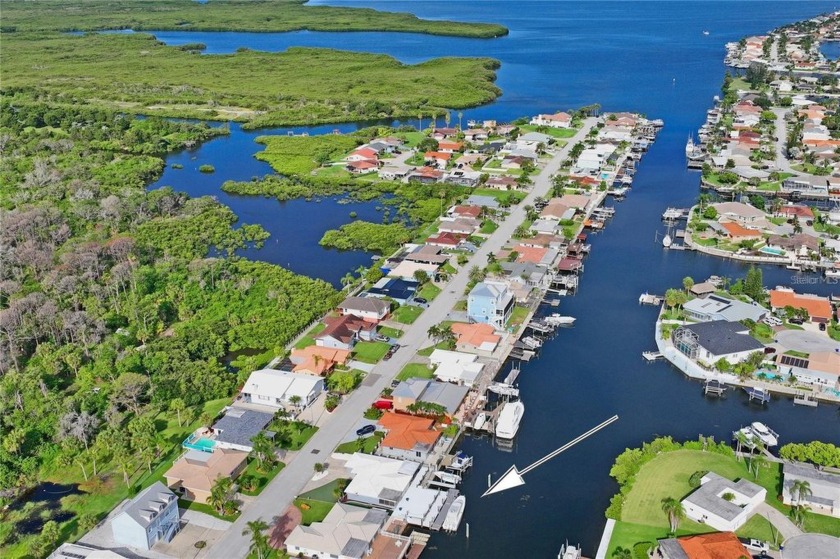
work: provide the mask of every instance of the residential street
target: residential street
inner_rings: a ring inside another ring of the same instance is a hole
[[[776,153],[775,160],[776,170],[780,172],[800,174],[792,169],[786,155],[785,146],[787,137],[786,122],[783,116],[791,109],[779,108],[774,108],[773,111],[776,115],[776,147],[775,149]]]
[[[511,213],[471,258],[469,262],[458,270],[444,290],[414,324],[407,328],[399,342],[402,346],[390,360],[379,363],[360,386],[334,412],[296,457],[246,509],[208,554],[210,558],[227,559],[246,556],[251,538],[241,535],[247,522],[261,518],[270,524],[289,506],[314,473],[314,465],[319,462],[329,462],[329,455],[363,414],[409,361],[419,349],[428,344],[427,330],[444,319],[449,311],[463,294],[469,280],[469,269],[474,266],[486,267],[488,255],[499,250],[511,237],[516,229],[525,219],[524,206],[533,204],[535,198],[547,196],[552,186],[552,175],[557,172],[572,146],[584,138],[596,123],[596,118],[587,118],[581,130],[558,151],[534,181],[531,191],[523,201],[512,209]]]

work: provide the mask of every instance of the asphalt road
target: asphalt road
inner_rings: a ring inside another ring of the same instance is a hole
[[[407,328],[399,341],[402,346],[389,361],[380,362],[357,389],[334,411],[329,421],[312,437],[295,458],[244,511],[223,536],[209,551],[209,559],[228,559],[247,556],[250,538],[241,534],[247,522],[260,519],[272,525],[275,518],[283,513],[313,475],[316,462],[329,462],[329,455],[363,414],[417,352],[428,343],[427,329],[443,320],[464,292],[469,281],[469,269],[473,266],[486,267],[488,255],[501,249],[526,217],[524,206],[533,204],[535,197],[546,197],[552,186],[552,175],[556,173],[573,145],[583,139],[596,122],[596,118],[588,118],[578,132],[562,149],[558,150],[540,174],[535,177],[532,189],[523,201],[512,209],[511,213],[482,245],[465,266],[461,267],[449,283],[414,324]]]

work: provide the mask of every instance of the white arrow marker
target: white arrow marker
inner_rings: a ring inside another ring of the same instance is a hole
[[[522,476],[555,457],[569,448],[599,431],[619,419],[617,415],[614,416],[586,432],[528,466],[520,471],[515,465],[511,466],[493,485],[489,487],[482,496],[483,497],[525,484],[525,482]]]

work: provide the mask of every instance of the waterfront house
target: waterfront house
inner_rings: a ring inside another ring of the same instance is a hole
[[[449,139],[457,136],[458,130],[455,128],[448,127],[444,128],[438,128],[434,127],[432,131],[431,137],[436,140],[440,141]]]
[[[405,280],[413,280],[416,276],[417,272],[423,272],[433,279],[439,267],[437,264],[431,264],[404,260],[389,271],[387,275],[388,277],[404,279]]]
[[[558,263],[556,267],[559,272],[563,274],[576,274],[580,272],[583,268],[583,264],[580,259],[572,258],[562,258]]]
[[[749,335],[748,328],[738,322],[718,321],[684,325],[677,328],[672,337],[675,348],[693,360],[702,362],[711,365],[723,357],[732,364],[746,360],[748,356],[757,351],[763,351],[765,345]]]
[[[489,196],[473,194],[466,199],[463,203],[465,205],[474,205],[488,208],[493,210],[497,210],[501,207],[497,198],[493,196]]]
[[[489,137],[489,132],[482,128],[471,128],[464,131],[463,133],[465,140],[471,142],[475,142],[486,141]]]
[[[170,542],[180,528],[180,517],[177,498],[175,494],[160,481],[157,481],[133,498],[120,506],[119,511],[110,522],[114,541],[118,544],[142,550],[149,550],[159,541]]]
[[[690,519],[707,525],[719,531],[733,531],[738,529],[746,523],[760,504],[764,502],[766,495],[766,489],[745,479],[741,479],[736,482],[725,478],[713,472],[709,472],[701,478],[701,486],[682,500],[686,516]]]
[[[701,322],[718,321],[726,321],[737,322],[748,319],[758,323],[769,311],[755,302],[748,303],[714,294],[710,294],[704,298],[694,298],[683,305],[683,309],[688,318]]]
[[[448,382],[465,385],[469,387],[473,386],[484,367],[484,365],[478,361],[477,355],[454,351],[435,349],[429,357],[430,364],[435,367],[434,374],[437,379],[444,382]]]
[[[343,349],[339,349],[313,345],[300,349],[296,348],[292,349],[289,358],[291,362],[294,366],[292,370],[294,373],[307,374],[317,376],[325,376],[331,372],[336,365],[344,365],[350,357],[350,351]]]
[[[386,412],[379,420],[379,425],[386,434],[376,452],[378,455],[401,460],[407,460],[422,463],[428,458],[433,451],[442,433],[434,429],[435,421],[431,419],[391,412]]]
[[[690,289],[690,294],[696,297],[705,297],[716,292],[717,288],[713,283],[707,282],[702,282],[693,285]]]
[[[410,378],[399,383],[392,392],[394,410],[408,413],[410,406],[419,402],[424,402],[442,405],[446,414],[450,417],[454,416],[457,411],[461,406],[470,388],[466,386],[426,379],[416,378]]]
[[[414,167],[403,165],[384,164],[379,170],[379,177],[384,180],[391,180],[402,181],[406,179],[414,169]]]
[[[414,170],[405,178],[409,182],[418,182],[426,184],[439,182],[443,180],[444,176],[444,172],[442,170],[431,167],[425,166]]]
[[[555,199],[559,204],[582,211],[586,211],[593,199],[589,195],[573,194],[566,194],[558,199]]]
[[[467,217],[458,217],[456,218],[441,218],[441,219],[438,225],[438,231],[441,233],[450,233],[464,235],[468,236],[474,233],[481,225],[480,220]]]
[[[431,264],[442,265],[446,263],[449,259],[448,255],[442,253],[441,247],[425,244],[423,245],[415,246],[404,258],[404,260]]]
[[[376,298],[352,296],[344,299],[338,306],[338,311],[343,315],[351,315],[372,323],[377,323],[385,319],[390,311],[390,304],[386,301]]]
[[[225,415],[212,426],[216,448],[239,450],[249,453],[252,449],[252,439],[269,425],[274,417],[273,413],[260,412],[239,407],[231,407],[226,411]],[[265,431],[268,436],[273,437],[272,433]]]
[[[503,282],[485,281],[475,285],[468,295],[467,304],[467,314],[470,319],[476,322],[488,324],[498,329],[504,329],[514,307],[514,298]]]
[[[762,235],[760,231],[744,227],[738,223],[734,222],[723,222],[719,224],[725,232],[725,236],[734,242],[757,240],[762,239]]]
[[[807,179],[803,177],[794,177],[783,180],[781,186],[781,191],[789,193],[792,192],[798,192],[802,194],[820,194],[824,195],[828,193],[828,183],[825,177],[813,177]]]
[[[528,246],[548,248],[555,248],[559,249],[565,243],[565,239],[556,235],[543,233],[539,233],[530,238],[520,240],[520,244],[524,246]]]
[[[840,474],[818,469],[814,465],[798,462],[783,462],[782,468],[783,476],[783,486],[782,499],[784,504],[789,505],[804,504],[808,506],[809,512],[836,517],[840,518]],[[799,481],[808,483],[811,491],[810,495],[803,495],[801,499],[799,495],[792,495],[791,491],[794,484]]]
[[[372,287],[367,290],[368,297],[389,298],[401,305],[410,303],[414,298],[419,285],[418,281],[395,278],[386,278],[381,279]]]
[[[658,540],[658,550],[662,559],[740,559],[751,558],[751,554],[743,545],[735,533],[731,532],[719,532],[697,535],[686,536]]]
[[[263,369],[252,372],[249,376],[242,390],[242,395],[247,402],[258,404],[278,409],[298,405],[302,410],[315,401],[324,390],[324,380],[318,376],[271,369]],[[293,402],[297,400],[297,404]]]
[[[558,249],[553,247],[538,247],[528,246],[524,244],[516,244],[513,249],[518,255],[516,259],[516,263],[532,263],[543,267],[547,267],[551,265],[557,257],[559,253]]]
[[[529,228],[529,230],[538,234],[542,234],[553,235],[559,227],[558,221],[554,219],[540,218],[533,222]]]
[[[375,162],[378,161],[378,153],[374,150],[368,147],[360,147],[355,150],[348,155],[344,160],[348,162],[369,161]]]
[[[357,452],[352,455],[344,464],[344,468],[350,471],[352,479],[345,489],[344,494],[346,501],[372,507],[393,510],[411,484],[421,466],[417,462],[395,459]]]
[[[463,143],[452,141],[440,141],[438,145],[437,151],[452,154],[456,152],[462,151],[463,147]]]
[[[533,151],[531,152],[536,152],[540,146],[547,146],[554,142],[554,138],[546,134],[535,132],[529,132],[518,137],[515,142],[515,149]]]
[[[455,169],[448,173],[445,179],[445,182],[462,186],[475,187],[480,183],[482,173],[466,169]]]
[[[809,352],[807,357],[780,353],[775,356],[779,374],[785,378],[793,376],[797,382],[831,390],[840,390],[840,353],[832,351]]]
[[[494,327],[488,324],[479,323],[475,324],[470,324],[459,322],[455,322],[451,325],[451,329],[456,338],[456,350],[471,353],[488,356],[494,352],[501,341],[501,336],[495,333]]]
[[[751,227],[755,228],[756,224],[764,221],[766,214],[762,211],[750,205],[738,202],[723,202],[710,205],[717,211],[720,217],[736,222],[746,227]]]
[[[540,114],[534,117],[530,121],[530,125],[543,126],[553,128],[571,128],[572,116],[565,112],[559,112],[554,114]]]
[[[285,540],[286,551],[291,556],[319,557],[335,559],[361,559],[368,556],[372,542],[389,516],[385,510],[366,508],[337,502],[322,521],[305,526],[301,524],[295,527]]]
[[[324,319],[325,328],[315,336],[315,344],[322,347],[351,350],[358,340],[370,341],[375,333],[376,325],[352,315],[343,315],[336,317],[328,317]],[[372,295],[372,289],[367,292]]]
[[[560,202],[558,198],[550,201],[542,210],[538,216],[543,219],[566,220],[572,220],[577,210],[566,205]]]
[[[827,323],[831,321],[833,313],[831,304],[828,298],[810,294],[797,294],[793,290],[785,288],[777,288],[769,291],[771,309],[777,314],[784,311],[786,307],[792,307],[795,309],[803,309],[807,311],[811,321],[819,323]]]
[[[467,235],[442,232],[429,237],[424,241],[429,245],[445,249],[455,249],[463,242]]]
[[[480,218],[482,212],[482,208],[478,206],[466,205],[455,205],[447,211],[447,216],[454,218],[469,218],[476,219]]]
[[[808,220],[814,218],[814,214],[812,209],[809,206],[801,204],[787,204],[778,208],[777,215],[789,218],[795,218]]]
[[[533,288],[549,288],[552,280],[554,276],[548,267],[528,262],[502,262],[501,267],[507,276],[506,281],[511,289],[511,282],[516,282],[522,284],[525,289],[524,297],[526,300]],[[521,299],[517,294],[517,300]]]
[[[246,467],[248,453],[239,451],[217,448],[211,453],[195,450],[189,450],[174,462],[173,466],[164,473],[166,483],[172,491],[179,493],[184,499],[201,503],[207,503],[210,497],[212,487],[217,478],[223,478],[236,479]]]
[[[811,253],[818,253],[821,243],[819,238],[805,233],[800,233],[789,236],[770,235],[767,240],[767,247],[780,251],[789,252],[793,253],[799,256],[806,257]]]

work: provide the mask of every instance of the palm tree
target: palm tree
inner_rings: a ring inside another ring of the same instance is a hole
[[[796,526],[801,528],[804,523],[807,506],[803,505],[796,505],[791,508],[789,515]]]
[[[806,499],[813,494],[810,487],[810,483],[806,480],[795,480],[790,487],[790,493],[792,498],[794,498],[797,504],[801,501]]]
[[[666,513],[668,516],[671,533],[675,533],[678,528],[680,522],[685,516],[685,512],[682,504],[677,500],[671,497],[666,497],[661,500],[661,505],[662,511]]]
[[[217,512],[221,514],[224,512],[225,507],[229,500],[229,496],[233,486],[233,482],[229,477],[218,476],[212,485],[210,495],[207,501],[210,506]]]
[[[256,520],[247,522],[246,527],[241,534],[244,536],[251,535],[251,543],[249,548],[249,552],[257,557],[257,559],[264,559],[270,553],[268,536],[264,533],[270,526],[260,518]]]
[[[745,446],[749,446],[750,442],[747,436],[744,432],[740,430],[736,432],[735,437],[737,445],[736,460],[740,462],[742,447]]]
[[[763,454],[759,454],[750,459],[750,469],[754,469],[754,478],[757,479],[759,471],[759,469],[765,467],[767,464],[767,458]]]
[[[459,122],[459,129],[462,129],[462,122],[463,112],[459,111],[457,114],[457,115]]]
[[[302,400],[301,396],[297,395],[293,395],[289,398],[289,402],[298,410],[302,402]]]
[[[683,277],[682,283],[686,293],[688,293],[694,285],[694,279],[689,276],[684,278]]]
[[[276,459],[275,450],[275,444],[273,440],[269,438],[262,432],[252,438],[252,455],[257,461],[259,468],[264,471],[271,469]]]
[[[348,271],[341,279],[341,283],[344,289],[350,286],[355,281],[355,277],[350,273]]]
[[[183,399],[179,398],[175,398],[170,401],[169,407],[171,411],[176,411],[179,428],[182,427],[182,421],[181,412],[186,409],[186,405]]]

